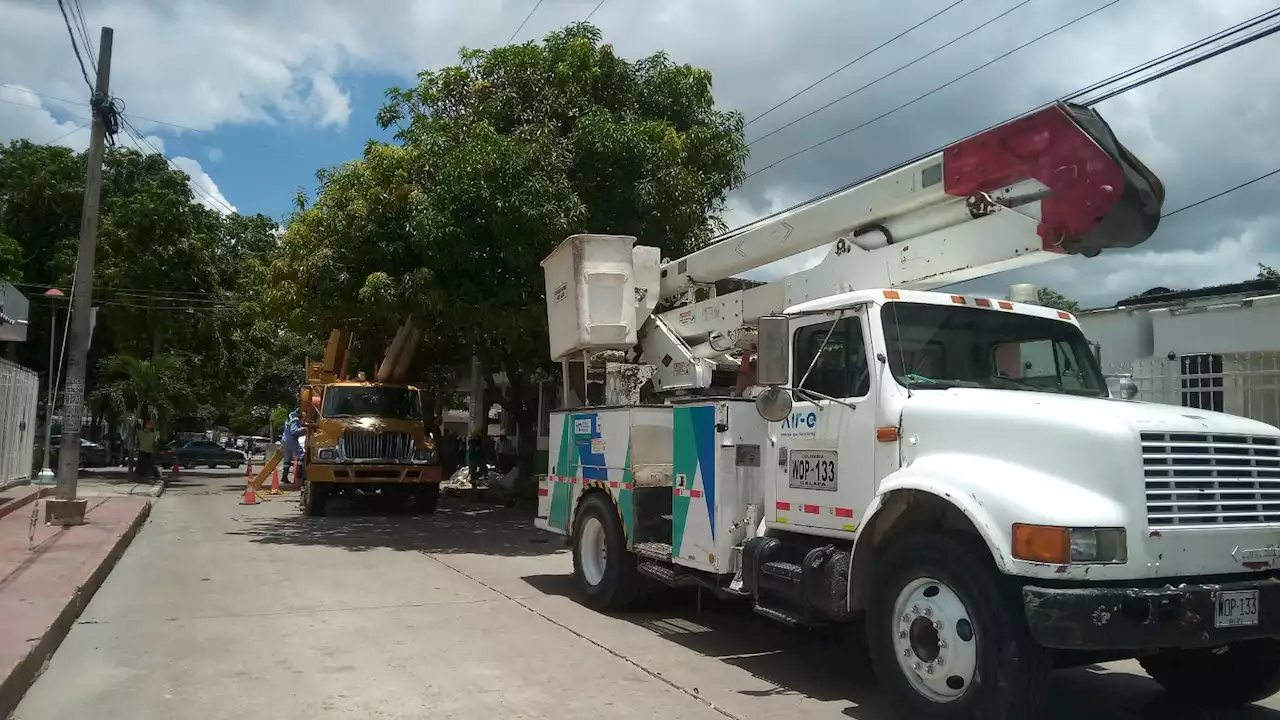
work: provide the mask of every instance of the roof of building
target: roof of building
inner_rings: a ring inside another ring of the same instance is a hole
[[[1112,306],[1081,311],[1081,314],[1103,312],[1121,308],[1150,307],[1183,303],[1187,301],[1238,295],[1255,296],[1273,294],[1280,291],[1280,282],[1268,279],[1255,279],[1247,281],[1185,290],[1174,290],[1164,287],[1155,287],[1137,295],[1122,299]]]

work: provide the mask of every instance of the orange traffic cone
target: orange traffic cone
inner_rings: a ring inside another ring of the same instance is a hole
[[[252,457],[246,453],[246,471],[245,476],[251,478],[254,476],[253,469]]]
[[[254,505],[259,504],[262,502],[258,497],[253,488],[251,479],[247,484],[241,503],[241,505]]]
[[[272,482],[270,494],[275,495],[281,494],[280,482],[279,477],[278,468],[272,468]]]
[[[172,466],[171,473],[174,476],[178,476],[180,473],[180,467],[178,462],[176,458],[175,459]]]

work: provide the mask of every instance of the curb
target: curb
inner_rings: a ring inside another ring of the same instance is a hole
[[[32,645],[26,657],[18,663],[8,677],[0,681],[0,718],[9,718],[19,705],[27,690],[43,671],[48,661],[56,651],[71,629],[80,615],[109,575],[150,515],[153,503],[147,502],[130,525],[85,582],[76,592],[42,636]]]
[[[52,494],[54,490],[54,486],[41,486],[29,485],[34,491],[25,494],[14,500],[0,507],[0,518],[4,517],[32,503],[32,502]],[[12,489],[16,487],[29,487],[25,484],[21,484],[11,486],[6,489]]]

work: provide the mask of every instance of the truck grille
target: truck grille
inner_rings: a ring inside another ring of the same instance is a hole
[[[1150,526],[1194,526],[1251,524],[1280,522],[1280,444],[1276,438],[1234,435],[1217,435],[1186,433],[1141,433],[1147,509]]]
[[[367,430],[349,429],[344,431],[340,443],[343,457],[349,460],[375,460],[396,462],[411,460],[415,449],[412,434],[404,432],[378,432]]]

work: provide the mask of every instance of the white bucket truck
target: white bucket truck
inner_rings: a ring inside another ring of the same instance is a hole
[[[605,355],[605,403],[553,412],[548,477],[539,489],[538,527],[564,535],[573,548],[574,572],[588,603],[600,609],[624,609],[648,584],[693,585],[752,604],[759,614],[793,627],[864,621],[876,675],[912,718],[1028,718],[1039,714],[1052,667],[1133,657],[1163,686],[1191,702],[1248,703],[1280,689],[1280,429],[1209,411],[1111,398],[1092,350],[1071,314],[1036,305],[927,290],[1060,257],[1135,246],[1155,232],[1164,188],[1090,109],[1058,103],[817,201],[748,226],[689,256],[668,262],[627,236],[570,237],[544,262],[552,359],[564,362],[566,396],[587,397],[586,382]],[[715,281],[829,243],[834,247],[818,266],[764,285],[716,295]]]

